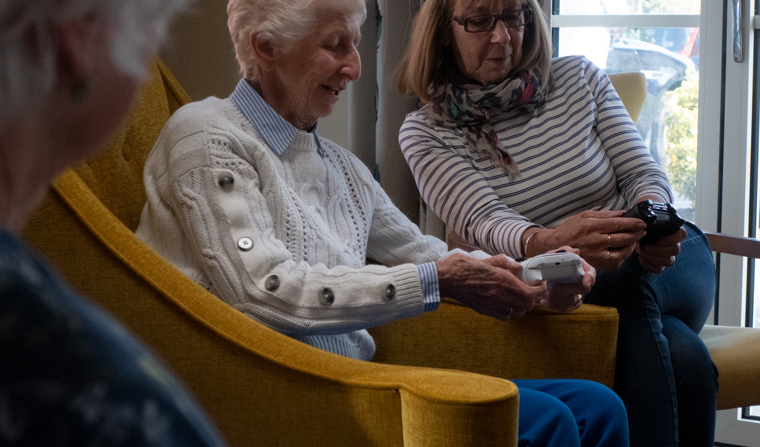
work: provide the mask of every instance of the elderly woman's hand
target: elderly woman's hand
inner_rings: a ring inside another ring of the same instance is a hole
[[[633,252],[636,242],[645,235],[646,224],[639,219],[623,217],[624,211],[585,211],[566,220],[555,229],[540,229],[530,240],[527,255],[535,255],[564,245],[575,247],[580,250],[580,256],[591,265],[597,269],[612,270],[617,269]],[[532,230],[525,232],[530,234]]]
[[[441,296],[450,297],[482,314],[506,321],[510,317],[520,317],[547,296],[546,285],[530,286],[521,281],[518,276],[523,266],[502,254],[481,260],[461,254],[455,254],[436,263]]]
[[[659,274],[667,267],[674,265],[677,256],[680,252],[680,243],[687,235],[686,230],[682,227],[678,232],[663,238],[656,243],[651,243],[641,247],[638,242],[635,249],[639,256],[639,264],[646,270],[652,273]]]
[[[582,279],[579,283],[561,283],[555,284],[549,291],[546,298],[542,299],[538,304],[546,308],[563,312],[570,312],[577,309],[582,304],[581,297],[589,292],[595,283],[596,271],[593,266],[583,261],[582,266],[585,273]],[[553,251],[563,250],[569,252],[580,254],[578,249],[565,246]]]

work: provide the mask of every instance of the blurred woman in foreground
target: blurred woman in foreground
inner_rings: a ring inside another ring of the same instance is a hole
[[[164,37],[169,19],[188,1],[184,0],[0,0],[0,366],[0,444],[6,446],[219,446],[224,444],[187,392],[143,346],[110,318],[71,291],[16,235],[55,177],[66,167],[93,154],[116,129],[129,110],[146,63]]]

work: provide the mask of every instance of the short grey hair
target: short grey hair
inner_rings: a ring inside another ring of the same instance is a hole
[[[290,51],[295,43],[310,34],[317,27],[316,19],[309,9],[314,0],[229,0],[227,11],[228,15],[228,26],[234,47],[237,60],[244,78],[249,79],[257,79],[260,73],[260,66],[255,57],[251,43],[251,35],[256,34],[272,43],[275,47],[284,52]],[[366,0],[346,0],[346,9],[351,10],[351,3],[355,3],[356,11],[362,14],[362,23],[366,18]]]
[[[155,52],[167,33],[169,20],[191,0],[0,0],[0,130],[6,125],[11,118],[32,109],[51,92],[58,80],[56,26],[96,12],[104,18],[110,41],[111,56],[117,68],[127,75],[138,79],[144,76],[145,58]]]

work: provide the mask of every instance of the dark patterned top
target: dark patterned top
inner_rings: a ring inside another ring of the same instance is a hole
[[[110,317],[72,292],[45,264],[14,236],[0,230],[0,446],[79,446],[224,446],[216,430],[184,388],[145,347]]]

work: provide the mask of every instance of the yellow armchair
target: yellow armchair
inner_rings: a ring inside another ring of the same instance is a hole
[[[102,154],[62,174],[23,232],[27,241],[51,261],[74,288],[106,309],[153,349],[187,385],[231,445],[344,446],[516,446],[519,397],[515,385],[502,378],[579,377],[613,385],[617,316],[615,310],[586,306],[569,316],[537,311],[520,320],[505,323],[483,317],[461,306],[444,302],[438,311],[373,330],[378,345],[377,362],[357,361],[322,351],[270,330],[237,311],[199,287],[134,236],[145,199],[141,172],[146,158],[168,117],[189,99],[167,68],[158,59],[151,67],[149,80],[144,84],[130,120]]]

